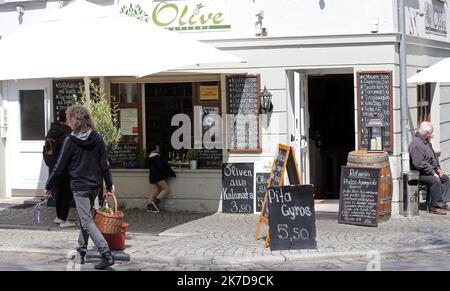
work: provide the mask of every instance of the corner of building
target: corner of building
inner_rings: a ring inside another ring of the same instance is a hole
[[[4,122],[4,118],[3,114],[0,114],[0,127],[0,182],[0,198],[4,198],[7,196],[6,187],[6,159],[5,152],[6,138],[2,137],[4,136],[4,132],[2,131],[6,130]],[[0,113],[5,111],[4,110],[4,105],[3,82],[0,81]]]

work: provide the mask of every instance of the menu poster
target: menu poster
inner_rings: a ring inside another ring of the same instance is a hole
[[[339,213],[338,217],[339,223],[360,225],[367,226],[377,226],[378,222],[378,213],[380,169],[355,167],[355,168],[343,166],[341,173],[341,185],[340,194]]]
[[[222,169],[222,212],[227,213],[253,213],[254,193],[253,185],[254,185],[254,163],[224,163]]]
[[[110,161],[112,166],[124,167],[128,167],[128,163],[131,162],[136,162],[138,159],[138,146],[137,144],[133,144],[119,143],[117,149],[113,152],[109,154]]]
[[[388,151],[392,151],[393,139],[393,124],[392,101],[392,73],[389,71],[383,71],[379,72],[358,72],[357,76],[358,86],[358,123],[359,145],[359,149],[368,149],[368,132],[367,125],[369,120],[373,118],[375,113],[382,120],[384,128],[383,144],[383,148]]]
[[[269,219],[270,249],[273,250],[313,249],[317,248],[316,237],[314,198],[314,190],[313,185],[291,185],[287,186],[273,186],[268,188],[268,201],[270,212]]]
[[[261,212],[268,183],[270,177],[270,173],[256,173],[256,212]]]
[[[227,89],[226,89],[228,105],[228,132],[228,147],[230,152],[262,152],[261,143],[261,133],[259,116],[260,106],[259,96],[260,86],[260,82],[259,75],[231,75],[226,78]]]
[[[58,79],[53,81],[53,110],[54,122],[59,122],[59,112],[61,109],[65,109],[75,104],[75,103],[82,95],[81,87],[83,89],[85,85],[83,79]],[[93,79],[91,84],[99,85],[99,80],[97,79]],[[91,85],[91,91],[93,88]]]

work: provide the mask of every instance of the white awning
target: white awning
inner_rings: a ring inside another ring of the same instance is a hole
[[[239,63],[245,61],[240,58],[201,42],[119,13],[117,7],[104,7],[82,0],[78,0],[48,15],[41,20],[24,27],[0,40],[0,80],[47,78],[110,76],[127,76],[140,77],[190,65],[231,62]]]
[[[421,84],[429,82],[450,82],[450,58],[446,58],[429,67],[414,75],[407,79],[407,83],[414,83]]]

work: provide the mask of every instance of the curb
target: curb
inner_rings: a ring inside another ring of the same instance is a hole
[[[367,258],[369,252],[376,251],[381,255],[385,255],[403,253],[421,252],[441,249],[450,248],[450,242],[449,244],[431,245],[427,245],[415,248],[397,248],[389,250],[379,251],[375,250],[340,252],[316,253],[294,254],[280,254],[264,256],[246,257],[236,257],[214,256],[216,255],[205,257],[185,257],[153,256],[135,256],[133,259],[139,261],[147,259],[150,261],[160,263],[180,263],[206,265],[224,265],[257,264],[264,264],[268,263],[277,264],[297,262],[305,260],[346,257],[363,257]]]
[[[276,264],[288,263],[314,259],[336,258],[343,257],[367,257],[368,252],[378,250],[369,250],[365,251],[334,252],[322,253],[288,254],[280,254],[264,256],[246,257],[228,257],[215,255],[209,256],[178,256],[156,255],[145,255],[143,256],[130,253],[117,252],[126,256],[122,260],[127,261],[140,262],[144,261],[149,262],[171,264],[187,264],[210,265],[218,265],[263,264],[269,263]],[[52,249],[12,247],[0,247],[0,252],[9,252],[46,254],[67,256],[69,253],[73,253],[74,249]],[[415,248],[398,248],[382,251],[378,251],[380,255],[396,254],[401,253],[423,252],[441,249],[450,248],[450,243],[435,245],[427,245]],[[89,257],[95,258],[100,256],[90,249]]]
[[[8,229],[27,230],[48,231],[65,231],[70,232],[75,231],[79,232],[79,228],[78,226],[69,228],[62,228],[58,226],[52,226],[35,224],[35,225],[29,224],[31,225],[4,224],[0,224],[0,229]]]

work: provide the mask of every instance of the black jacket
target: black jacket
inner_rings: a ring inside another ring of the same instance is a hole
[[[60,152],[65,139],[71,132],[71,128],[68,126],[62,123],[57,122],[59,123],[52,123],[50,128],[46,136],[46,138],[50,138],[55,140],[56,142],[56,153],[59,155]],[[51,172],[56,164],[57,159],[55,157],[55,163],[49,167]]]
[[[425,140],[421,134],[417,132],[411,143],[409,147],[411,169],[419,171],[421,175],[433,175],[441,168],[437,157],[432,147],[432,144]]]
[[[149,172],[149,177],[150,183],[156,183],[167,178],[174,177],[176,177],[175,173],[165,159],[157,152],[152,152],[149,157],[148,162],[150,173]]]
[[[105,144],[100,134],[93,130],[85,140],[84,140],[72,134],[68,136],[65,140],[62,150],[55,167],[46,184],[45,189],[52,189],[58,177],[63,173],[65,169],[68,169],[71,179],[71,187],[72,191],[86,191],[92,189],[103,188],[103,178],[106,184],[107,190],[111,190],[112,186],[112,181],[106,148]]]

